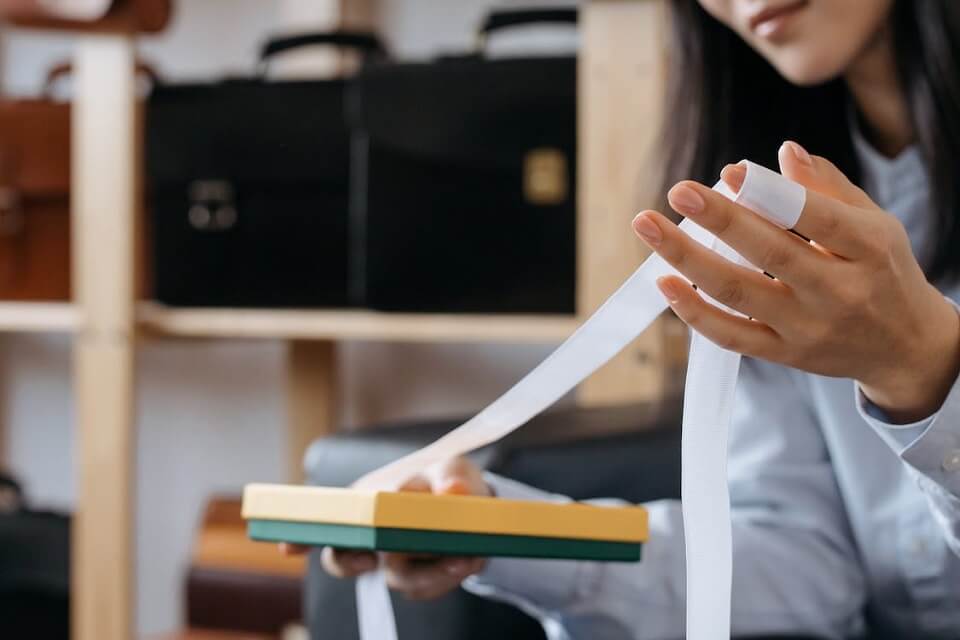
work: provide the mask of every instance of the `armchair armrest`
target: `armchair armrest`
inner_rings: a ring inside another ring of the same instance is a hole
[[[592,409],[576,408],[549,412],[536,417],[521,430],[471,455],[480,466],[496,473],[577,499],[596,497],[616,497],[636,502],[679,495],[679,404],[660,407],[645,405]],[[306,474],[311,484],[330,486],[346,486],[365,473],[428,444],[461,423],[462,419],[441,419],[429,421],[377,427],[351,433],[338,434],[316,441],[309,449],[305,458]]]
[[[482,467],[528,484],[576,498],[617,497],[636,502],[679,495],[679,423],[680,403],[659,408],[644,405],[605,409],[574,409],[549,412],[535,418],[521,430],[472,455]],[[310,484],[345,487],[361,475],[429,443],[463,422],[459,418],[379,427],[330,436],[312,444],[304,461]],[[501,603],[485,601],[460,590],[436,602],[424,603],[393,599],[401,638],[472,638],[507,637],[519,640],[542,640],[544,634],[538,623],[519,611]],[[356,618],[352,581],[333,579],[324,573],[317,553],[311,553],[305,605],[313,638],[356,639]]]

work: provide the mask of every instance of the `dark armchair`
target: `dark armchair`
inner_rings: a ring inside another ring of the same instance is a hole
[[[609,409],[575,409],[552,412],[539,416],[513,435],[473,455],[484,468],[542,489],[577,498],[614,497],[636,502],[679,496],[679,403],[672,403],[665,408],[638,406]],[[535,621],[514,608],[458,591],[439,601],[420,603],[395,597],[394,601],[400,637],[422,640],[484,640],[500,638],[541,640],[545,635]],[[308,451],[305,464],[310,483],[330,486],[345,486],[362,474],[430,442],[457,425],[461,420],[441,420],[432,422],[388,426],[333,436],[317,442]],[[305,609],[313,640],[349,640],[357,638],[353,582],[330,578],[320,568],[318,554],[313,553],[307,583]]]

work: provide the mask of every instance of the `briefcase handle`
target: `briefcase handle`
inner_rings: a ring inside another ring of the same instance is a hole
[[[0,470],[0,515],[7,515],[19,511],[23,509],[23,496],[21,487],[13,478]]]
[[[73,74],[73,67],[72,62],[66,61],[62,61],[49,68],[43,84],[42,95],[49,98],[53,95],[53,88],[60,80]],[[148,63],[138,60],[135,63],[135,70],[136,74],[147,80],[150,87],[156,86],[161,83],[159,75],[153,67]]]
[[[263,70],[269,59],[278,54],[307,46],[326,45],[338,48],[355,50],[363,54],[365,60],[386,57],[387,53],[385,48],[380,39],[374,34],[368,32],[348,31],[335,31],[298,34],[270,39],[262,47],[260,53],[260,65]]]
[[[552,9],[525,9],[501,11],[494,11],[488,15],[478,32],[478,41],[482,47],[489,35],[496,31],[519,26],[525,26],[537,24],[558,24],[577,25],[579,21],[579,11],[575,8],[556,8]]]

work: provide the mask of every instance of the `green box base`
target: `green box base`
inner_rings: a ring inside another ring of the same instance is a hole
[[[641,559],[641,545],[637,543],[469,533],[389,528],[378,528],[349,525],[268,520],[248,520],[248,534],[251,539],[266,542],[284,542],[310,546],[330,546],[350,549],[432,554],[495,557],[510,557],[635,562]]]

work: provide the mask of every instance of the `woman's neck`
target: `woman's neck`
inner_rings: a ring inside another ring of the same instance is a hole
[[[861,116],[865,136],[880,152],[889,157],[895,157],[912,143],[914,135],[906,100],[898,79],[891,29],[887,26],[876,36],[849,68],[844,78]]]

